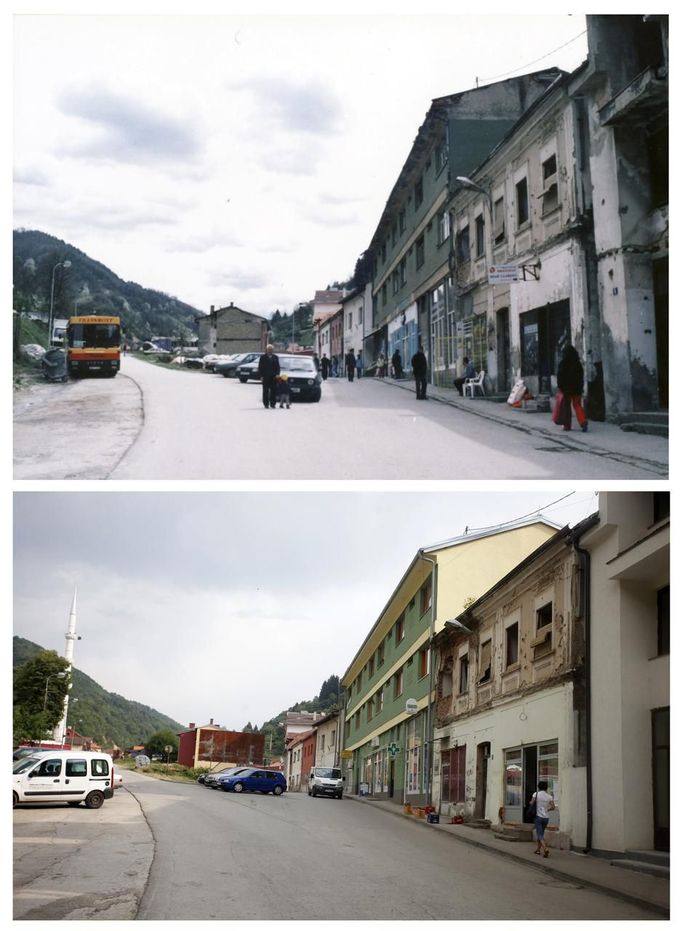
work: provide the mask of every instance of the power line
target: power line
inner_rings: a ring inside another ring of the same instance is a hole
[[[550,508],[575,494],[575,491],[571,491],[545,506],[536,509],[520,517],[515,518],[508,521],[484,527],[474,528],[466,527],[465,532],[466,534],[498,528],[513,524],[526,518],[542,512],[546,512]]]
[[[586,34],[587,30],[583,31],[560,46],[540,57],[518,68],[504,74],[476,79],[477,87],[479,82],[487,82],[497,80],[517,73],[524,70],[554,54],[574,42],[582,36]]]

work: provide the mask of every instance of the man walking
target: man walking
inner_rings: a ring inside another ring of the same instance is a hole
[[[416,387],[416,397],[418,400],[427,399],[426,391],[427,389],[427,362],[422,345],[420,342],[417,352],[413,356],[411,361]]]
[[[274,354],[274,348],[272,344],[266,345],[266,353],[260,357],[258,367],[258,373],[262,380],[262,394],[263,406],[267,409],[276,407],[276,379],[280,372],[280,365],[278,356]]]
[[[345,360],[347,375],[349,382],[353,382],[356,366],[356,358],[352,347],[346,355]]]

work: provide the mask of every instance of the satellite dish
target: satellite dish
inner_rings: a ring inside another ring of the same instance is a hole
[[[135,758],[135,765],[140,768],[146,766],[150,765],[151,761],[149,757],[144,754],[138,754]]]

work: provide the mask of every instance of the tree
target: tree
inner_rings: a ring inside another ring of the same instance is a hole
[[[13,716],[14,736],[16,741],[45,739],[62,718],[65,698],[70,686],[69,663],[55,651],[45,650],[15,669],[13,684],[14,712]]]
[[[150,757],[158,755],[165,759],[168,756],[169,761],[177,759],[178,741],[177,735],[167,728],[156,732],[145,740],[145,750]],[[171,753],[167,754],[165,748],[167,745],[172,747]]]

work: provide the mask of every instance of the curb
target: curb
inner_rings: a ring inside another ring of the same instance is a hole
[[[501,850],[465,836],[460,836],[448,831],[440,831],[442,835],[525,866],[530,869],[563,881],[568,881],[576,885],[591,889],[656,913],[666,918],[670,917],[670,908],[591,880],[587,880],[551,866],[544,866],[540,860],[537,864],[517,855],[511,851]],[[371,800],[361,798],[348,794],[343,797],[364,804],[369,804],[378,809],[402,818],[406,817],[401,810],[394,811],[379,805],[374,805]],[[434,825],[428,824],[425,820],[411,819],[411,823],[417,824],[434,829]]]

